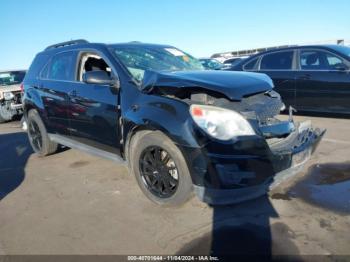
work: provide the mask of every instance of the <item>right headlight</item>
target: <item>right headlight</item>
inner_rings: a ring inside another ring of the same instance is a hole
[[[12,100],[14,98],[14,94],[11,92],[4,92],[3,95],[4,99],[7,100]]]
[[[193,119],[197,125],[209,135],[217,139],[222,140],[229,140],[237,136],[244,136],[255,135],[255,133],[249,122],[240,114],[234,111],[213,106],[199,105],[191,105],[190,109],[190,113]]]

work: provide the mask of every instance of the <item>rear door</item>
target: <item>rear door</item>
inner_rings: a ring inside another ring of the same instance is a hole
[[[40,82],[38,87],[40,90],[43,104],[47,115],[49,132],[64,135],[69,135],[69,116],[70,112],[69,107],[69,94],[73,89],[74,74],[77,55],[77,51],[66,51],[57,54],[52,57],[44,68],[40,75]]]
[[[118,153],[119,151],[119,112],[118,106],[119,102],[119,93],[117,89],[107,85],[87,84],[82,81],[82,76],[85,71],[103,70],[116,77],[116,73],[112,67],[110,62],[99,51],[80,51],[78,61],[76,79],[73,85],[73,90],[69,96],[69,100],[71,112],[70,115],[71,138],[75,140],[112,153]]]
[[[309,111],[343,113],[350,113],[350,81],[349,68],[341,57],[329,51],[320,49],[306,49],[301,49],[298,56],[300,69],[297,76],[296,99],[297,107],[302,110]]]
[[[273,81],[275,86],[275,90],[281,95],[282,99],[286,106],[290,105],[295,106],[296,85],[295,58],[294,54],[296,50],[288,50],[284,51],[277,51],[272,53],[268,53],[262,56],[258,68],[258,72],[267,74]]]

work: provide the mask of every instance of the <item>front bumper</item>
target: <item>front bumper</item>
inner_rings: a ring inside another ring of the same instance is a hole
[[[325,132],[325,130],[313,129],[310,122],[305,122],[297,126],[296,130],[287,137],[276,142],[270,144],[263,138],[240,140],[233,144],[208,144],[200,150],[202,152],[192,152],[190,158],[190,168],[194,185],[194,189],[197,195],[201,200],[210,204],[230,204],[244,201],[255,198],[264,194],[270,189],[301,171],[311,156]]]
[[[23,105],[21,104],[17,104],[11,103],[10,108],[13,110],[23,110]]]

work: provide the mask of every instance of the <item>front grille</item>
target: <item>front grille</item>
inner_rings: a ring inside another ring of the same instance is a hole
[[[14,104],[21,104],[22,103],[22,99],[21,94],[19,91],[18,93],[14,93],[15,96],[13,100],[14,102]]]
[[[270,93],[262,93],[245,98],[241,101],[246,105],[246,108],[250,110],[247,111],[255,111],[257,117],[259,121],[263,124],[267,123],[269,119],[274,117],[279,114],[281,109],[283,105],[279,94],[273,91],[270,91]],[[273,92],[273,96],[270,96],[271,92]]]
[[[280,96],[277,92],[271,91],[262,93],[252,95],[248,97],[244,97],[241,101],[231,101],[225,98],[221,98],[215,99],[214,105],[230,109],[241,112],[254,112],[257,119],[262,124],[266,124],[269,120],[269,119],[274,117],[279,114],[283,104]]]

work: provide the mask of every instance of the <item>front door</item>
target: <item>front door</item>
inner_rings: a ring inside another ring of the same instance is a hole
[[[350,113],[350,79],[349,68],[347,68],[342,58],[330,52],[322,50],[302,49],[299,55],[300,71],[298,71],[297,80],[296,95],[297,107],[302,110],[309,111],[340,113]]]
[[[114,87],[107,85],[87,84],[82,81],[82,75],[87,71],[101,70],[106,71],[110,74],[114,74],[111,68],[104,59],[97,54],[89,52],[79,54],[77,80],[74,84],[74,91],[69,95],[70,109],[70,121],[71,137],[80,142],[114,153],[119,153],[119,112],[118,107],[119,97],[118,90]]]

